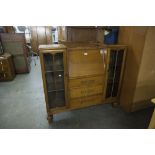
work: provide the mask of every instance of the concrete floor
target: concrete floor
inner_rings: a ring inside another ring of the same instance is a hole
[[[94,106],[82,109],[65,112],[58,114],[54,115],[54,121],[50,126],[46,118],[46,111],[44,97],[42,81],[39,60],[37,60],[37,64],[35,67],[34,62],[31,63],[32,67],[30,74],[25,74],[17,75],[13,81],[9,82],[1,82],[0,85],[0,128],[7,129],[5,128],[14,129],[32,129],[32,128],[36,129],[40,128],[44,129],[51,128],[58,128],[62,129],[66,128],[77,129],[82,128],[87,129],[91,128],[92,129],[96,128],[105,129],[136,129],[147,128],[154,108],[149,108],[141,111],[128,114],[118,108],[114,108],[109,104]]]

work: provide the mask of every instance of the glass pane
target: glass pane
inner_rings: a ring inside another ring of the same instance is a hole
[[[56,53],[54,56],[54,60],[55,70],[63,70],[64,69],[63,62],[63,53]]]
[[[53,55],[49,53],[48,53],[44,54],[45,70],[45,71],[49,72],[47,71],[53,71]]]
[[[47,89],[48,91],[52,91],[56,89],[55,86],[54,77],[54,73],[52,72],[48,72],[50,73],[46,73],[46,77]]]
[[[110,58],[109,67],[114,67],[115,65],[117,52],[116,50],[111,50],[110,54]]]
[[[62,107],[65,106],[65,98],[64,91],[59,91],[61,92],[52,92],[48,93],[48,103],[50,108]]]
[[[115,73],[114,82],[119,82],[121,71],[121,66],[117,67],[116,68]]]
[[[64,89],[64,72],[62,71],[57,71],[59,72],[55,72],[56,88],[57,90],[62,89]]]
[[[108,83],[107,85],[106,94],[106,98],[111,97],[112,92],[112,88],[113,84],[112,83]]]
[[[119,87],[119,83],[114,83],[113,87],[112,96],[113,97],[117,96],[118,88]]]
[[[121,71],[122,65],[122,63],[124,51],[123,49],[119,50],[111,50],[110,53],[109,69],[108,74],[108,81],[106,93],[106,97],[113,97],[117,96],[119,83]]]
[[[122,50],[118,50],[117,61],[117,66],[120,65],[122,65],[123,56],[124,52],[123,48]]]
[[[110,68],[109,67],[108,77],[108,81],[113,81],[114,76],[115,66],[114,66]]]

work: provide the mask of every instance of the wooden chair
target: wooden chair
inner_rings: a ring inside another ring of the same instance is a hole
[[[152,115],[152,116],[148,129],[155,129],[155,108],[154,111]],[[155,104],[155,98],[150,101],[154,104]]]

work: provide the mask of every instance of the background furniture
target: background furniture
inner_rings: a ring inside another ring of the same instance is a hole
[[[61,44],[55,45],[39,45],[40,52],[40,56],[42,75],[43,80],[45,97],[46,105],[48,116],[48,120],[50,121],[53,114],[67,110],[75,109],[80,108],[86,107],[98,104],[108,103],[119,102],[119,94],[121,85],[121,81],[123,73],[124,63],[126,50],[126,46],[117,45],[115,46],[106,46],[102,45],[98,46],[94,45],[94,46],[79,46],[79,44],[72,46],[65,46]]]
[[[155,42],[154,44],[155,36],[155,27],[132,26],[128,27],[129,26],[125,27],[120,27],[119,32],[119,43],[128,45],[128,50],[126,58],[126,62],[124,76],[122,83],[122,88],[120,96],[120,104],[123,109],[129,112],[141,109],[149,106],[153,104],[150,103],[151,98],[153,98],[155,94],[155,60],[154,62],[155,54]]]
[[[15,33],[14,27],[12,26],[0,26],[0,33]]]
[[[31,40],[30,27],[28,26],[14,26],[15,32],[16,33],[24,33],[25,37],[26,43],[30,45],[31,44]]]
[[[104,35],[104,31],[102,27],[88,26],[72,26],[60,27],[59,25],[58,30],[58,37],[59,43],[66,41],[69,42],[91,42],[93,43],[98,42],[103,43]]]
[[[8,53],[4,53],[3,55],[0,55],[0,81],[6,81],[13,80],[15,76],[14,64],[13,63],[12,55]]]
[[[33,52],[37,53],[38,55],[39,50],[39,48],[38,50],[39,45],[48,44],[52,44],[52,27],[50,26],[32,26],[30,27],[31,35],[31,44]]]
[[[26,45],[25,37],[24,34],[20,33],[21,34],[14,33],[16,34],[8,33],[1,33],[0,35],[1,39],[4,52],[9,53],[13,55],[13,59],[15,66],[15,72],[18,73],[28,73],[30,70],[30,60],[29,51]]]

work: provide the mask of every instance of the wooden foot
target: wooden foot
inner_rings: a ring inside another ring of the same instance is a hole
[[[49,124],[53,122],[53,115],[48,115],[47,118]]]

